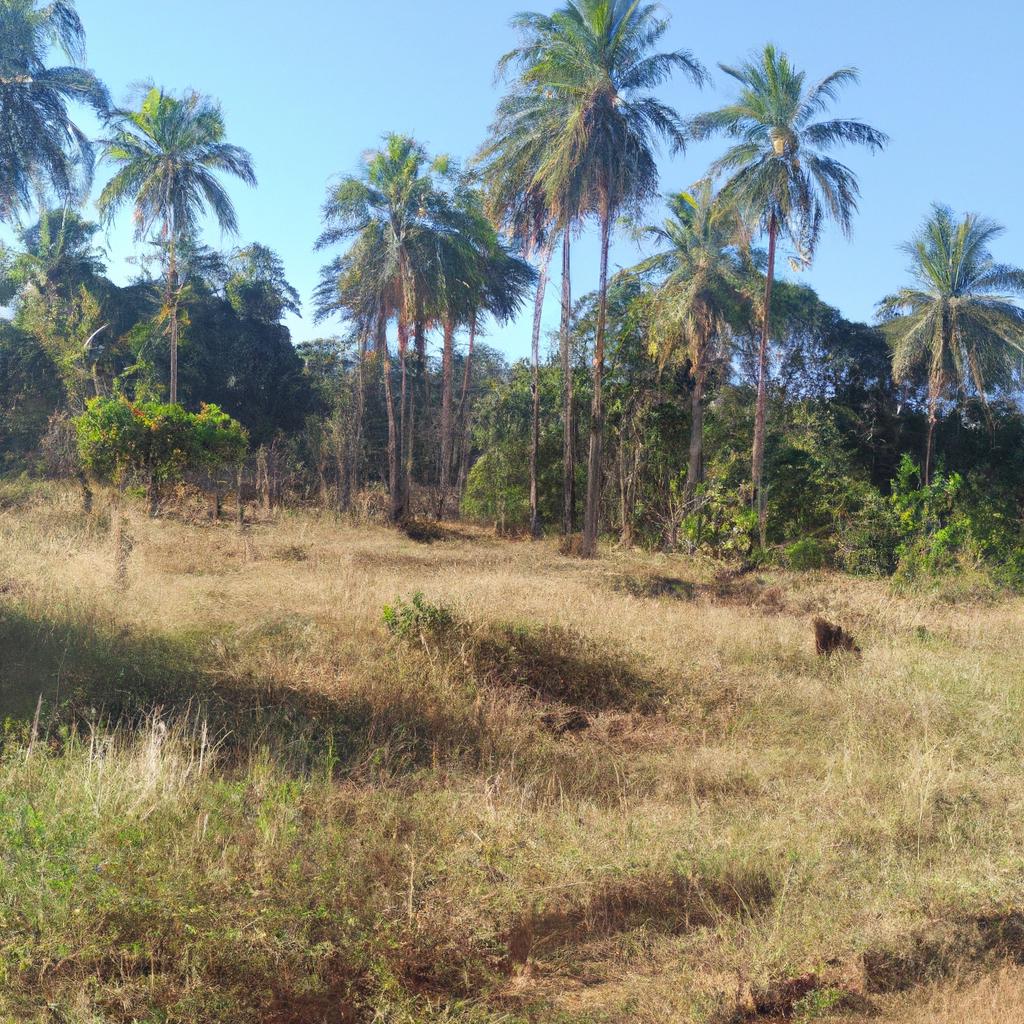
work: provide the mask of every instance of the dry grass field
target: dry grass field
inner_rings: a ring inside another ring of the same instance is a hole
[[[724,1024],[792,1019],[946,1024],[1024,1020],[1024,944],[1024,601],[972,599],[968,590],[898,595],[887,582],[817,574],[734,574],[693,559],[608,550],[592,564],[560,555],[556,543],[511,542],[459,523],[422,537],[295,512],[249,527],[122,513],[126,574],[116,579],[117,518],[102,499],[88,518],[71,489],[0,484],[0,718],[7,717],[0,760],[0,1020],[85,1022],[476,1022],[480,1024]],[[821,614],[855,634],[863,654],[818,658],[810,623]]]

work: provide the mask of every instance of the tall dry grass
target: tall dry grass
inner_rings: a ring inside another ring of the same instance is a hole
[[[818,574],[720,578],[716,566],[678,557],[611,551],[592,564],[561,557],[554,544],[511,543],[460,525],[429,545],[381,528],[288,512],[248,530],[126,513],[134,547],[121,583],[108,511],[82,516],[72,490],[0,487],[0,674],[5,714],[27,721],[44,694],[43,736],[26,757],[27,726],[9,725],[0,770],[0,1015],[35,1020],[52,1004],[68,1019],[487,1021],[727,1021],[742,1013],[825,1013],[837,998],[868,999],[1016,952],[1023,851],[1021,601],[951,602],[948,595],[896,595],[885,582]],[[383,606],[418,591],[456,621],[442,638],[395,639],[381,623]],[[855,633],[864,658],[817,659],[809,622],[820,613]]]

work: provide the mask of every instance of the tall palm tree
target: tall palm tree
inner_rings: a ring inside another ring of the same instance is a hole
[[[389,466],[392,521],[398,521],[406,511],[408,480],[412,456],[406,408],[408,395],[407,364],[411,334],[417,315],[417,284],[422,294],[428,265],[437,260],[437,224],[447,211],[447,202],[434,182],[435,173],[447,171],[444,159],[430,163],[423,146],[406,136],[394,134],[386,136],[380,149],[368,153],[361,173],[342,178],[330,191],[322,213],[325,229],[316,245],[319,250],[347,241],[352,242],[346,263],[353,280],[359,279],[362,309],[375,305],[374,335],[385,361],[385,383],[389,404]],[[390,400],[390,362],[385,329],[392,318],[397,324],[401,385],[398,437],[392,434],[394,410]],[[396,475],[393,460],[406,471]]]
[[[342,256],[336,258],[323,268],[315,297],[315,320],[320,323],[336,313],[344,316],[359,339],[360,362],[357,368],[357,405],[363,406],[363,359],[369,350],[381,361],[388,434],[387,444],[389,513],[392,522],[399,522],[405,511],[401,450],[403,435],[400,431],[394,401],[391,358],[387,334],[388,322],[396,317],[401,301],[387,242],[385,225],[378,220],[365,225]]]
[[[182,242],[196,234],[202,217],[211,210],[223,231],[234,235],[238,231],[234,206],[218,175],[227,174],[255,187],[256,178],[250,153],[226,141],[226,128],[220,105],[196,92],[186,92],[180,99],[154,87],[148,90],[137,110],[117,110],[110,119],[111,134],[103,141],[103,159],[119,168],[98,198],[102,218],[108,223],[124,205],[132,205],[137,239],[147,238],[155,230],[166,251],[165,312],[169,323],[170,345],[170,403],[177,404],[180,287],[177,250]]]
[[[887,142],[887,136],[859,120],[821,119],[842,88],[860,80],[855,68],[839,68],[814,85],[807,84],[805,73],[796,69],[785,54],[768,44],[759,58],[735,67],[720,65],[721,69],[742,86],[736,100],[721,109],[697,116],[690,125],[697,139],[720,134],[736,142],[712,167],[712,174],[728,176],[721,190],[722,198],[755,216],[768,237],[768,262],[762,313],[752,474],[763,546],[765,539],[767,506],[763,483],[767,398],[768,352],[777,245],[781,233],[792,241],[803,260],[812,259],[823,223],[830,218],[849,236],[860,192],[855,173],[827,153],[839,145],[862,145],[879,152]]]
[[[634,272],[653,278],[656,288],[653,306],[651,345],[653,354],[662,366],[672,360],[688,359],[692,376],[689,464],[682,504],[689,511],[704,472],[703,447],[704,402],[710,372],[727,360],[733,326],[749,305],[756,275],[745,246],[745,227],[735,206],[718,201],[708,178],[695,185],[691,192],[668,197],[669,214],[662,225],[644,228],[639,235],[653,241],[660,250],[637,266]]]
[[[958,219],[949,207],[936,204],[915,237],[903,247],[910,257],[914,283],[883,299],[878,308],[892,350],[894,378],[904,381],[923,368],[928,374],[928,434],[923,476],[926,485],[930,480],[939,403],[953,390],[964,392],[972,388],[984,404],[990,388],[1012,383],[1024,352],[1024,269],[996,262],[989,247],[1005,230],[993,220],[972,213]]]
[[[550,90],[540,91],[517,82],[511,92],[501,100],[487,141],[478,155],[488,196],[488,208],[494,221],[537,266],[537,276],[531,338],[531,378],[532,422],[529,475],[531,536],[537,540],[541,534],[539,507],[538,472],[540,431],[540,346],[544,306],[550,275],[550,265],[559,230],[563,231],[567,247],[569,236],[565,222],[573,218],[566,213],[567,201],[546,195],[536,179],[551,135],[558,128],[559,100]],[[514,62],[527,63],[529,50],[525,47],[506,55],[499,64],[499,76],[503,76]],[[521,28],[530,16],[519,16],[512,24]],[[563,294],[569,282],[563,275]]]
[[[472,379],[475,342],[484,318],[488,317],[500,324],[512,320],[521,311],[529,292],[536,284],[538,275],[533,266],[516,252],[513,246],[503,241],[487,218],[482,216],[476,219],[470,235],[473,255],[473,272],[467,279],[468,289],[464,297],[465,322],[468,332],[468,350],[464,364],[461,394],[455,422],[458,426],[460,441],[458,465],[464,469],[468,446],[468,401]]]
[[[93,73],[78,66],[84,56],[85,32],[72,0],[58,0],[41,4],[36,0],[0,0],[0,220],[10,220],[32,205],[34,193],[50,191],[65,199],[78,190],[80,179],[91,173],[93,152],[88,139],[67,110],[70,103],[83,103],[102,114],[110,104],[106,89]],[[73,66],[47,67],[47,55],[53,46],[62,51]]]
[[[620,213],[641,207],[657,194],[658,172],[653,146],[656,139],[666,140],[674,151],[685,147],[684,127],[677,113],[650,93],[678,70],[699,86],[707,79],[704,68],[686,51],[655,52],[669,25],[659,5],[635,0],[570,0],[552,15],[525,14],[517,21],[527,40],[505,60],[517,67],[520,94],[525,104],[540,106],[546,113],[533,118],[534,129],[548,134],[532,182],[566,226],[565,212],[595,215],[600,223],[600,269],[587,492],[582,553],[589,557],[596,553],[602,485],[602,451],[604,420],[603,383],[607,313],[609,247],[613,223]]]

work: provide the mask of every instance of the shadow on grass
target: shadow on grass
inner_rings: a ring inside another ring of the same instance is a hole
[[[573,631],[554,626],[532,626],[498,623],[477,629],[461,647],[463,658],[473,676],[486,685],[524,690],[542,701],[553,701],[591,713],[617,710],[653,714],[663,705],[665,688],[633,668],[624,658],[603,649],[592,641]]]
[[[294,770],[325,769],[331,773],[370,768],[376,773],[399,772],[431,765],[440,750],[480,749],[484,726],[467,710],[447,705],[413,657],[386,656],[374,665],[379,676],[364,693],[357,688],[334,695],[288,686],[275,679],[233,670],[216,660],[206,637],[172,637],[129,628],[112,629],[66,618],[36,616],[10,602],[0,608],[0,721],[31,722],[41,701],[41,730],[52,735],[68,724],[86,728],[92,722],[134,729],[157,712],[169,719],[185,716],[204,720],[226,755],[245,755],[264,747]]]
[[[761,870],[732,869],[724,872],[709,872],[700,876],[652,873],[610,880],[580,901],[574,901],[521,917],[506,938],[511,964],[521,964],[532,958],[545,958],[561,948],[641,928],[665,935],[681,935],[696,929],[714,927],[726,918],[740,919],[762,910],[775,902],[776,890],[771,878]]]

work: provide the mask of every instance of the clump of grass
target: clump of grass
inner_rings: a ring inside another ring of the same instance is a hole
[[[420,592],[407,601],[400,599],[384,608],[384,621],[391,633],[403,641],[414,640],[438,651],[465,669],[476,684],[503,690],[521,690],[541,701],[552,701],[595,712],[615,709],[653,713],[663,704],[665,690],[637,671],[622,657],[610,652],[578,632],[553,625],[498,622],[475,624],[460,620],[449,607],[428,602]]]

